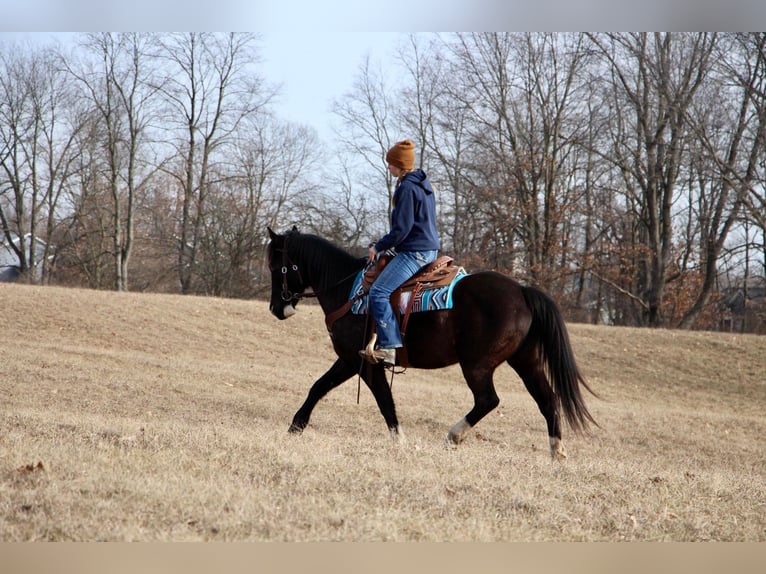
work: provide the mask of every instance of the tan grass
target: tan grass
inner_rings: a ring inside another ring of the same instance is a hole
[[[70,540],[471,541],[766,540],[766,465],[760,440],[766,429],[766,341],[765,337],[569,325],[579,365],[603,400],[588,397],[589,408],[604,427],[589,437],[564,436],[570,459],[563,466],[550,462],[544,420],[512,370],[499,368],[495,379],[502,402],[455,451],[442,448],[445,431],[469,410],[472,398],[456,367],[431,372],[411,370],[394,378],[393,389],[407,441],[395,446],[369,392],[363,387],[358,405],[356,378],[333,392],[316,408],[310,427],[298,438],[285,431],[312,383],[329,367],[334,357],[317,306],[301,305],[297,316],[281,323],[270,316],[265,302],[144,294],[127,294],[0,284],[0,302],[4,323],[0,343],[0,541]]]

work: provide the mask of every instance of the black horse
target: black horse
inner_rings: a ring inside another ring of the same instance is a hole
[[[447,442],[453,445],[460,443],[468,431],[500,403],[492,381],[495,369],[505,361],[517,372],[546,420],[552,458],[559,459],[566,457],[561,437],[560,410],[574,432],[587,430],[589,423],[597,424],[587,409],[580,390],[581,385],[593,394],[576,366],[565,324],[556,303],[540,289],[522,285],[501,273],[485,271],[471,274],[461,280],[453,289],[453,309],[415,313],[409,319],[404,339],[410,368],[433,369],[459,363],[466,381],[474,396],[474,407],[448,431]],[[292,316],[300,299],[308,295],[315,295],[326,317],[346,304],[355,277],[367,260],[355,257],[317,236],[301,233],[294,229],[284,235],[269,230],[268,260],[272,278],[271,311],[280,321]],[[312,386],[304,403],[295,414],[289,430],[299,434],[307,425],[315,405],[331,390],[359,372],[371,391],[393,437],[400,436],[400,428],[390,387],[382,364],[361,369],[359,352],[367,344],[373,322],[364,316],[347,313],[332,322],[329,332],[338,359]]]

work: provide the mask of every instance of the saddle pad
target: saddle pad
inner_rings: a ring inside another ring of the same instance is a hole
[[[453,307],[452,294],[455,285],[463,278],[469,274],[461,267],[451,283],[442,287],[422,290],[416,295],[412,305],[411,312],[417,312],[449,309]],[[368,310],[368,295],[362,296],[363,290],[363,271],[361,271],[353,283],[349,299],[354,301],[351,308],[352,314],[366,314]],[[413,291],[406,291],[401,294],[399,305],[399,312],[404,314],[413,295]]]

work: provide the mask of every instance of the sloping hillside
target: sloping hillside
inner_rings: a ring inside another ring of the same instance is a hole
[[[309,428],[298,438],[285,431],[312,383],[331,365],[334,356],[317,306],[301,304],[297,316],[280,323],[269,314],[266,302],[35,287],[0,284],[3,325],[0,347],[0,540],[766,540],[766,468],[759,439],[766,429],[766,341],[765,337],[569,325],[576,358],[600,398],[585,397],[601,427],[588,437],[564,436],[570,458],[563,466],[549,462],[544,421],[514,372],[504,367],[495,376],[501,403],[456,451],[442,448],[446,430],[469,410],[472,398],[457,368],[397,374],[392,387],[407,441],[393,446],[371,395],[362,387],[358,405],[356,379],[337,389],[318,405]]]

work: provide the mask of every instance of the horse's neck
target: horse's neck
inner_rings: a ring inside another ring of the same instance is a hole
[[[325,313],[333,311],[347,300],[354,280],[358,271],[362,270],[363,264],[349,256],[348,261],[340,261],[330,269],[320,260],[306,258],[304,265],[309,275],[306,278],[309,283]]]

